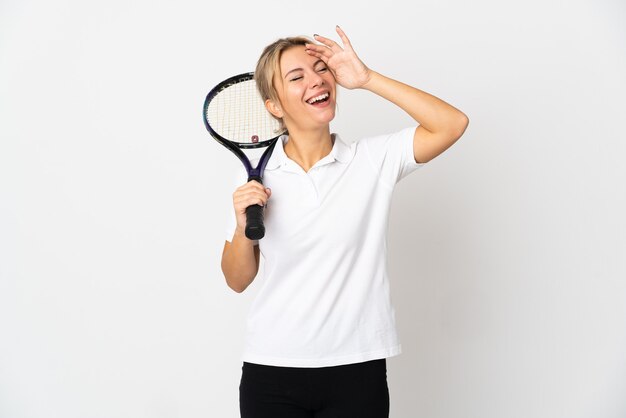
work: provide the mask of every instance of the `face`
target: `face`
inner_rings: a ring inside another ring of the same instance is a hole
[[[281,103],[269,103],[268,108],[275,116],[282,117],[288,129],[292,126],[302,129],[313,129],[327,126],[335,115],[336,86],[334,77],[323,61],[306,53],[304,46],[296,46],[284,51],[281,56],[280,65],[280,74],[275,74],[274,85]]]

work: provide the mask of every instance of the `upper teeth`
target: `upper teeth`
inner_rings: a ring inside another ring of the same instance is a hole
[[[324,93],[324,94],[312,98],[307,101],[307,103],[312,104],[318,101],[326,99],[329,95],[328,93]]]

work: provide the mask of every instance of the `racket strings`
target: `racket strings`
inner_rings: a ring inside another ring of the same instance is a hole
[[[207,110],[207,120],[212,128],[221,136],[233,142],[248,144],[253,144],[274,138],[280,133],[278,121],[271,116],[265,107],[264,103],[258,93],[254,80],[248,80],[231,85],[220,92],[210,101]]]

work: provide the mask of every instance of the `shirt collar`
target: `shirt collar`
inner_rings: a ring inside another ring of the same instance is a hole
[[[336,161],[340,163],[346,163],[350,162],[354,154],[354,148],[343,141],[338,134],[334,133],[330,135],[334,142],[333,147],[330,153],[317,162],[314,166],[319,166],[331,163]],[[271,157],[266,165],[265,170],[272,170],[292,165],[298,165],[286,155],[284,150],[284,146],[288,141],[288,134],[279,136]]]

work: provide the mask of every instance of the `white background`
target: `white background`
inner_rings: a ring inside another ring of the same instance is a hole
[[[529,1],[509,2],[486,0],[260,2],[162,1],[0,0],[0,418],[111,418],[238,417],[238,396],[245,317],[259,282],[240,295],[227,288],[219,267],[227,211],[231,210],[232,175],[240,163],[210,138],[202,123],[201,106],[210,87],[230,75],[252,70],[263,47],[280,36],[318,33],[336,38],[334,24],[343,26],[359,55],[371,68],[429,92],[455,105],[471,118],[467,133],[454,147],[397,185],[389,231],[389,268],[404,354],[387,361],[393,418],[622,418],[626,416],[626,151],[624,131],[626,84],[626,4],[620,0]],[[333,130],[348,138],[396,130],[412,124],[408,116],[371,93],[343,90]]]

